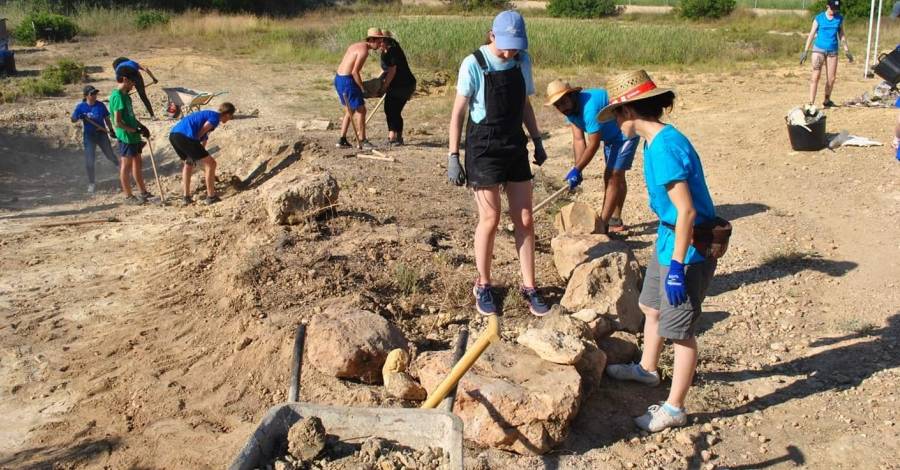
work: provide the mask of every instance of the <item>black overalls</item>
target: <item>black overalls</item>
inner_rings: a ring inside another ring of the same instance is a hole
[[[465,169],[470,187],[488,187],[509,182],[518,182],[529,181],[533,178],[528,160],[527,141],[523,128],[524,109],[526,102],[526,85],[516,56],[516,66],[504,71],[489,71],[484,54],[478,49],[473,54],[483,72],[486,117],[478,124],[468,120],[465,150]]]

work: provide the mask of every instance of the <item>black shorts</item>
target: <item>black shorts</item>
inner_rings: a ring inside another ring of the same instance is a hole
[[[466,138],[465,168],[469,186],[473,188],[494,186],[511,182],[519,182],[530,181],[533,177],[528,159],[527,140],[521,127],[510,132],[499,127],[489,126],[481,126],[476,124],[469,127]]]
[[[169,138],[170,142],[180,159],[189,165],[195,165],[198,161],[210,156],[208,152],[201,142],[190,138],[182,134],[176,133],[171,133]]]

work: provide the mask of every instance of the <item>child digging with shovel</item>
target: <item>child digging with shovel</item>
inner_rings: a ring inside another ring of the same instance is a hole
[[[221,124],[227,123],[234,117],[235,109],[233,103],[225,102],[220,105],[217,111],[207,110],[195,112],[181,119],[171,130],[169,140],[179,157],[183,162],[182,180],[183,190],[183,201],[185,205],[192,204],[193,200],[191,194],[191,180],[193,168],[198,162],[203,164],[205,176],[206,192],[205,204],[211,204],[221,201],[215,190],[215,173],[217,165],[215,159],[211,157],[206,147],[209,135],[213,131]]]
[[[147,191],[144,181],[142,171],[142,159],[141,155],[144,144],[141,137],[150,138],[150,131],[137,120],[134,114],[132,102],[129,93],[134,88],[134,82],[126,76],[117,76],[118,88],[111,93],[109,99],[109,110],[112,116],[116,135],[119,142],[118,148],[121,160],[120,169],[120,182],[126,197],[125,204],[139,205],[148,201],[153,195]],[[130,180],[132,175],[141,192],[139,197],[133,196]]]
[[[87,190],[92,195],[95,191],[95,166],[96,149],[98,145],[106,158],[118,168],[119,163],[113,151],[109,138],[116,138],[110,118],[110,113],[104,104],[97,99],[99,90],[89,84],[83,88],[83,100],[76,107],[71,116],[72,123],[83,120],[83,140],[85,155],[85,165],[89,184]]]

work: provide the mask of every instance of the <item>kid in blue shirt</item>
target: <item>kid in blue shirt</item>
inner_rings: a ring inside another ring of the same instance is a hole
[[[96,147],[99,146],[105,157],[118,168],[118,161],[113,151],[109,138],[115,138],[109,112],[104,104],[97,100],[99,90],[89,85],[83,88],[83,101],[78,104],[70,117],[73,123],[81,120],[83,124],[83,140],[85,156],[85,164],[88,180],[88,192],[92,194],[96,191],[95,180],[95,157]]]
[[[830,100],[836,78],[839,43],[843,43],[846,56],[849,62],[854,62],[843,28],[843,17],[840,13],[840,5],[842,0],[828,0],[826,10],[815,17],[803,51],[800,60],[801,66],[806,59],[809,49],[812,44],[812,72],[810,83],[808,104],[812,105],[814,103],[821,72],[822,66],[826,66],[826,75],[825,98],[822,106],[826,108],[837,106]]]
[[[199,161],[204,167],[207,197],[204,202],[210,204],[220,201],[215,190],[215,172],[217,165],[215,160],[210,155],[206,148],[209,135],[221,124],[226,123],[234,117],[235,109],[233,104],[226,102],[220,105],[218,111],[206,110],[195,112],[181,119],[171,130],[169,140],[179,157],[183,162],[182,180],[183,184],[183,200],[185,205],[193,203],[191,195],[191,180],[193,168]]]

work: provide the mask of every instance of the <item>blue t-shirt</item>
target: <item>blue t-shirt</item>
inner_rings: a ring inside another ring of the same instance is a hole
[[[97,127],[87,121],[83,121],[84,126],[83,131],[84,135],[88,135],[92,132],[109,132],[106,127],[105,120],[110,114],[106,106],[98,100],[92,106],[85,101],[79,102],[72,114],[72,119],[80,119],[84,116],[104,127],[98,130]]]
[[[827,52],[837,52],[839,47],[839,33],[843,20],[843,16],[839,14],[835,14],[833,18],[829,20],[825,12],[821,12],[815,18],[818,28],[814,46]]]
[[[191,114],[183,118],[172,128],[171,133],[181,134],[193,140],[206,140],[209,134],[208,132],[202,139],[198,137],[202,128],[207,122],[211,124],[213,128],[210,132],[216,128],[220,122],[220,116],[218,112],[210,110],[203,110]]]
[[[469,97],[469,115],[472,122],[479,123],[484,120],[486,113],[485,105],[483,72],[474,55],[470,54],[462,61],[459,72],[457,84],[457,95]],[[526,50],[521,50],[516,57],[504,62],[498,57],[491,53],[489,46],[485,45],[480,47],[489,71],[504,71],[519,65],[525,81],[526,95],[532,97],[535,93],[535,87],[532,75],[532,66],[530,57]]]
[[[140,65],[136,62],[132,60],[128,60],[120,63],[115,69],[116,73],[119,73],[122,68],[125,67],[133,69],[137,71],[141,70],[140,69]]]
[[[671,125],[666,125],[653,139],[650,145],[645,144],[644,153],[644,166],[645,180],[649,195],[651,208],[661,221],[674,226],[677,220],[677,210],[668,195],[666,185],[679,181],[687,181],[693,204],[697,213],[695,225],[711,220],[715,218],[715,209],[706,184],[699,156],[687,138]],[[656,247],[659,264],[670,265],[675,242],[675,231],[660,223]],[[690,245],[683,264],[703,262],[704,257],[698,253],[694,247]]]
[[[566,117],[567,121],[588,134],[600,133],[603,141],[608,147],[619,148],[626,140],[614,119],[603,122],[598,122],[597,117],[601,110],[607,106],[609,101],[607,90],[600,88],[586,89],[578,93],[578,99],[579,107],[577,113]]]

